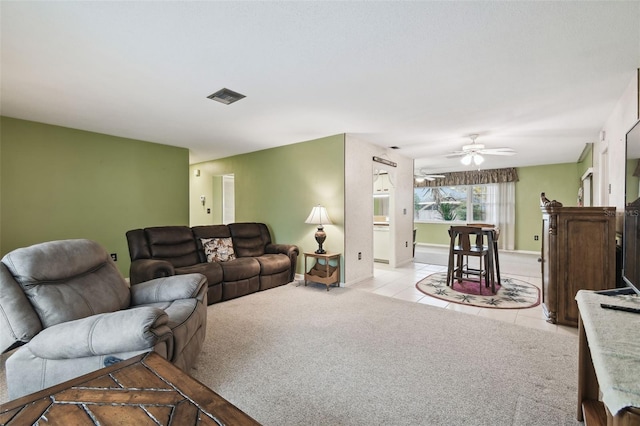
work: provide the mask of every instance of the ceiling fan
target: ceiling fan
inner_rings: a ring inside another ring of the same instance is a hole
[[[430,174],[425,172],[424,169],[420,169],[418,173],[414,174],[414,179],[418,182],[422,182],[426,180],[431,181],[433,181],[437,179],[445,178],[445,176],[440,174]]]
[[[510,148],[485,148],[485,144],[476,143],[477,134],[473,134],[469,136],[472,142],[468,145],[464,145],[460,151],[455,151],[447,155],[448,158],[457,157],[462,157],[461,160],[462,164],[469,165],[473,162],[477,166],[483,163],[484,159],[482,155],[498,155],[507,156],[514,155],[515,151]]]

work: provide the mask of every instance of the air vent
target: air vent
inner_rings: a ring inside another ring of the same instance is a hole
[[[224,104],[228,105],[237,101],[245,97],[246,96],[241,94],[225,88],[224,88],[208,96],[207,98],[220,102]]]

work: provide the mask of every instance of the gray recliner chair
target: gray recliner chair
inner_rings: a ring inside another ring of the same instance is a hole
[[[65,240],[48,242],[14,250],[3,257],[0,263],[0,353],[19,347],[6,361],[6,373],[9,398],[13,399],[45,388],[101,368],[113,361],[129,358],[141,353],[155,351],[188,373],[199,353],[206,333],[207,281],[203,274],[191,274],[160,278],[130,286],[120,274],[108,253],[97,243],[87,240]]]

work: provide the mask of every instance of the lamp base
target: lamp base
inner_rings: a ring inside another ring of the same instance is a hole
[[[325,233],[322,225],[319,225],[317,230],[315,234],[315,238],[319,245],[319,248],[314,252],[317,254],[324,254],[327,252],[321,247],[324,242],[326,238],[326,233]]]

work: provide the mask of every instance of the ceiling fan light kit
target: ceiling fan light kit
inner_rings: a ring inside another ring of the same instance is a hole
[[[467,154],[461,158],[461,163],[466,166],[470,165],[472,162],[477,166],[481,165],[484,161],[484,158],[479,154],[473,153],[469,153],[471,154]]]
[[[506,156],[515,154],[514,150],[510,148],[486,148],[484,144],[476,143],[477,134],[473,134],[469,136],[472,142],[471,144],[463,145],[461,151],[454,151],[446,157],[461,157],[461,163],[467,167],[473,163],[476,167],[480,165],[485,161],[483,155],[499,155]]]
[[[472,142],[471,144],[463,145],[459,151],[454,151],[444,156],[448,158],[455,158],[460,157],[461,165],[478,167],[484,163],[486,154],[487,155],[510,156],[516,153],[513,149],[505,147],[499,148],[486,148],[485,144],[477,143],[476,144],[477,134],[468,135]],[[426,180],[431,181],[445,177],[444,175],[428,174],[425,169],[420,169],[414,176],[415,183],[421,183]]]

